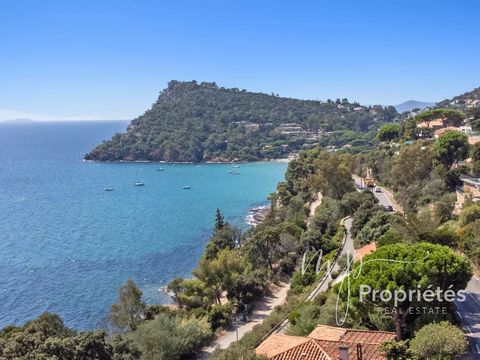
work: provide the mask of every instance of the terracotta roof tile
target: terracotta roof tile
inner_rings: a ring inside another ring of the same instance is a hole
[[[360,348],[357,348],[357,344],[347,343],[340,341],[327,341],[317,340],[317,343],[334,359],[339,359],[339,348],[342,344],[348,346],[349,360],[360,360],[358,356],[358,351],[361,351],[361,360],[384,360],[387,358],[379,351],[379,344],[360,344]]]
[[[319,340],[328,340],[337,341],[341,339],[345,334],[347,331],[347,329],[338,327],[335,327],[323,325],[318,325],[307,337]]]
[[[266,356],[270,358],[295,347],[303,344],[310,341],[310,339],[306,337],[289,336],[280,334],[273,334],[266,339],[257,347],[255,351],[258,355],[262,355]]]
[[[295,347],[282,353],[270,358],[272,360],[334,360],[333,359],[314,339],[309,339],[309,341],[305,343]]]
[[[444,128],[436,130],[434,133],[435,136],[440,136],[447,132],[452,131],[460,132],[460,128],[456,127],[449,126]]]
[[[265,355],[271,360],[335,360],[339,358],[339,346],[346,345],[349,349],[349,360],[359,360],[357,352],[361,350],[362,356],[362,360],[386,360],[380,351],[380,346],[383,342],[395,339],[395,334],[391,332],[348,329],[323,325],[319,325],[308,337],[301,337],[276,334],[269,336],[256,350],[257,355]]]
[[[480,136],[469,136],[468,139],[469,144],[471,145],[475,145],[476,143],[480,142]]]
[[[357,261],[361,259],[365,256],[376,251],[377,248],[376,243],[377,242],[373,242],[371,243],[366,245],[361,248],[356,250],[355,253],[355,261]]]
[[[380,344],[386,341],[392,340],[395,338],[395,334],[393,332],[373,331],[360,330],[348,329],[345,335],[341,339],[341,341],[346,342],[352,343],[373,344]]]
[[[440,127],[444,126],[444,123],[442,119],[437,119],[429,122],[422,122],[418,124],[417,123],[417,127],[422,128],[429,128]]]

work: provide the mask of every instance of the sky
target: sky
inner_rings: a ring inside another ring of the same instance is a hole
[[[16,118],[30,118],[38,120],[111,119],[133,119],[150,107],[169,80],[215,81],[218,85],[305,99],[347,98],[365,104],[397,104],[407,100],[440,101],[480,86],[480,32],[478,28],[479,0],[448,1],[374,0],[315,1],[209,0],[80,0],[0,0],[0,120]]]

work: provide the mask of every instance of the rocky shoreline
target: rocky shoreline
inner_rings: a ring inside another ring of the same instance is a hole
[[[245,219],[245,222],[249,225],[254,227],[263,222],[267,216],[270,210],[270,205],[264,205],[266,206],[261,206],[255,207],[250,209],[248,214]]]

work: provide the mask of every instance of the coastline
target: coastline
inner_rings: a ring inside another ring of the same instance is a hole
[[[269,205],[265,205],[261,206],[258,206],[250,208],[250,209],[245,217],[245,223],[250,226],[254,227],[258,225],[264,221],[268,214],[270,210],[271,206]]]
[[[2,229],[6,235],[2,243],[3,258],[14,263],[24,257],[22,266],[14,266],[0,278],[13,300],[2,304],[0,322],[5,326],[9,324],[20,325],[38,316],[45,303],[49,305],[49,310],[59,314],[70,328],[81,330],[103,327],[111,304],[117,297],[119,287],[130,277],[134,278],[144,293],[144,300],[152,305],[172,302],[158,290],[175,275],[188,277],[203,253],[203,241],[208,239],[215,209],[218,207],[246,231],[245,218],[252,207],[266,204],[268,195],[283,177],[285,170],[281,163],[265,162],[239,166],[245,169],[240,176],[229,176],[230,165],[207,166],[203,164],[163,165],[168,163],[110,164],[82,162],[85,149],[103,137],[104,132],[116,132],[117,124],[101,125],[94,123],[65,126],[18,126],[1,133],[5,162],[13,164],[1,178],[6,185],[13,179],[18,179],[2,203],[4,218]],[[71,300],[83,293],[88,288],[89,297],[78,303]],[[139,178],[146,183],[146,187],[134,187],[133,182]],[[182,185],[192,184],[193,191],[182,191]],[[52,200],[61,194],[62,206]],[[157,173],[156,168],[165,167],[167,173]],[[57,272],[66,273],[61,279],[56,276]],[[32,240],[41,236],[41,243]],[[36,252],[27,251],[34,245]],[[106,192],[111,187],[115,190]]]
[[[212,161],[190,162],[171,162],[163,160],[159,161],[147,160],[107,160],[103,161],[95,160],[88,160],[83,157],[82,161],[88,163],[145,163],[168,164],[188,164],[192,165],[211,164],[233,164],[231,165],[243,164],[258,163],[267,162],[288,163],[296,158],[295,156],[291,156],[286,158],[272,159],[265,159],[250,161]]]
[[[261,205],[259,206],[254,206],[249,209],[247,213],[244,217],[244,223],[251,227],[255,227],[263,222],[271,209],[271,205]],[[175,294],[167,290],[167,284],[158,288],[158,290],[169,297],[171,301],[167,303],[159,304],[166,307],[175,306],[176,304],[173,299]],[[194,278],[193,277],[192,273],[191,276],[190,278]],[[154,305],[153,303],[149,305]]]

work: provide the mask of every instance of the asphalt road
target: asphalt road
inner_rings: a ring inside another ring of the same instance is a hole
[[[378,188],[382,191],[381,192],[377,192],[374,188],[374,193],[375,197],[379,200],[380,205],[384,206],[382,207],[392,206],[393,209],[393,205],[392,203],[389,199],[385,192],[385,190],[381,187],[376,187]]]
[[[380,205],[384,207],[390,206],[394,207],[387,195],[385,189],[380,186],[373,187],[375,188],[370,189],[374,194],[374,195],[378,200]],[[361,188],[362,184],[362,182],[361,178],[357,176],[353,176],[354,181],[358,188]],[[381,192],[377,192],[376,190],[377,188],[381,190]]]
[[[460,322],[467,337],[468,337],[471,349],[471,355],[464,358],[465,359],[471,359],[480,360],[480,278],[474,275],[469,282],[466,289],[466,299],[462,302],[458,299],[455,301],[456,315]],[[373,189],[375,197],[378,199],[380,204],[385,207],[390,206],[394,207],[391,201],[390,201],[384,188],[378,187],[383,191],[377,192]],[[358,186],[361,182],[359,178],[353,178]]]
[[[355,256],[355,250],[353,241],[350,230],[352,223],[352,218],[348,217],[343,222],[346,230],[343,246],[339,257],[343,255],[350,254],[350,260]],[[328,290],[328,287],[332,278],[328,275],[323,278],[314,290],[308,295],[307,300],[311,300],[317,296],[318,294]],[[337,272],[341,269],[336,260],[332,267],[332,272]]]
[[[477,276],[473,276],[469,282],[466,289],[467,292],[465,301],[461,302],[458,298],[455,302],[456,314],[469,340],[471,347],[471,352],[473,355],[473,359],[480,359],[480,280]]]

